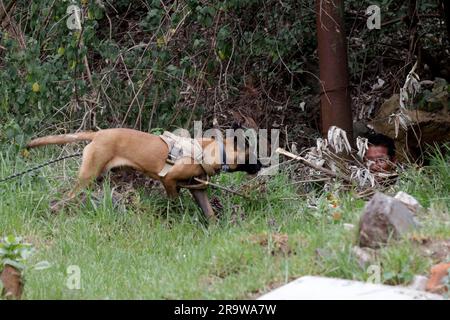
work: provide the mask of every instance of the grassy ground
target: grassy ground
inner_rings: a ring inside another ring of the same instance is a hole
[[[207,227],[200,221],[201,215],[186,191],[176,203],[169,203],[159,188],[144,189],[128,192],[127,201],[115,201],[111,195],[115,185],[106,178],[102,184],[103,188],[93,187],[85,200],[76,202],[63,212],[54,215],[48,210],[51,199],[61,197],[61,190],[68,190],[73,183],[79,159],[74,159],[56,164],[24,177],[0,185],[0,235],[14,234],[23,236],[38,249],[29,265],[41,260],[48,260],[52,266],[44,270],[26,270],[25,299],[142,299],[253,298],[294,278],[309,274],[365,280],[370,276],[350,251],[356,240],[356,230],[346,230],[344,223],[357,224],[365,201],[353,199],[352,193],[337,194],[337,209],[330,206],[330,194],[318,188],[301,197],[285,173],[271,177],[261,185],[252,181],[250,189],[257,201],[246,200],[215,190],[210,194],[219,198],[223,206],[222,218],[217,225]],[[448,161],[438,155],[428,168],[406,170],[399,183],[390,191],[403,190],[417,197],[429,210],[418,217],[423,226],[414,236],[420,241],[402,240],[381,250],[375,263],[382,267],[382,281],[389,284],[408,283],[414,274],[425,274],[434,261],[425,255],[417,244],[424,239],[435,240],[450,238],[450,170]],[[58,148],[34,150],[27,160],[4,146],[0,158],[0,178],[57,156]],[[65,284],[68,278],[67,268],[72,265],[80,266],[81,274],[81,290],[69,290]],[[245,175],[236,173],[219,176],[215,181],[234,188],[248,182]],[[104,196],[98,194],[98,189],[102,189]]]

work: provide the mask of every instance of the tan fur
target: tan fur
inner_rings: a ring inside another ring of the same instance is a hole
[[[140,171],[152,178],[162,182],[169,197],[173,198],[178,196],[178,183],[187,181],[193,177],[201,176],[205,174],[200,164],[188,163],[190,159],[179,159],[170,171],[162,179],[158,174],[164,167],[169,151],[165,142],[158,136],[131,129],[118,128],[102,130],[97,132],[82,132],[78,133],[43,137],[32,140],[28,145],[30,148],[52,144],[62,144],[83,141],[91,141],[83,150],[82,164],[79,170],[77,183],[66,199],[62,203],[75,198],[79,191],[84,188],[104,171],[109,170],[115,167],[128,166]],[[214,213],[204,190],[191,190],[194,197],[208,218],[214,218]],[[203,139],[199,141],[204,148],[215,142],[211,139]],[[234,155],[234,147],[227,147],[225,140],[225,147],[228,153]],[[220,168],[219,162],[215,167]],[[216,154],[217,147],[213,153]],[[60,208],[57,205],[54,209]]]
[[[52,144],[64,144],[73,142],[84,141],[88,141],[92,140],[95,136],[96,132],[79,132],[81,133],[50,136],[43,137],[35,139],[29,142],[27,146],[28,148],[32,148]]]

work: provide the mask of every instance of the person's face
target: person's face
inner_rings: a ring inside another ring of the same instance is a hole
[[[393,159],[390,159],[388,152],[388,148],[384,146],[377,146],[373,145],[368,148],[366,155],[366,160],[372,162],[369,168],[371,172],[386,172],[392,170],[393,164]]]

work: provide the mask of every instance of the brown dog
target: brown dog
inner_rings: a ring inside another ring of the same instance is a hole
[[[77,183],[63,203],[74,198],[81,189],[85,187],[103,172],[116,167],[131,167],[144,173],[153,179],[160,180],[164,186],[168,197],[173,198],[177,197],[179,193],[179,184],[189,183],[192,178],[206,176],[205,171],[201,164],[193,162],[191,158],[182,158],[176,161],[171,169],[162,178],[159,174],[163,169],[169,156],[169,146],[158,136],[131,129],[118,128],[102,130],[95,132],[83,132],[72,134],[49,136],[35,139],[28,143],[29,148],[52,144],[63,144],[81,141],[91,141],[83,150],[82,164],[79,170]],[[210,166],[214,173],[219,172],[224,165],[220,159],[222,153],[226,153],[226,159],[234,159],[227,166],[228,171],[245,171],[251,174],[258,172],[261,168],[261,164],[258,160],[256,164],[238,164],[237,158],[245,152],[245,159],[249,159],[248,150],[242,150],[237,147],[234,142],[228,138],[223,140],[222,145],[214,139],[203,138],[198,140],[202,149],[209,148],[215,156]],[[215,218],[214,212],[210,204],[205,190],[191,190],[191,193],[207,218],[211,220]]]

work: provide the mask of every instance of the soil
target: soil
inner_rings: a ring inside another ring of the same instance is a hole
[[[294,253],[289,244],[289,239],[287,234],[273,233],[275,234],[261,234],[252,236],[251,239],[252,242],[258,244],[263,247],[267,247],[270,243],[271,251],[271,255],[275,256],[276,255],[289,255]]]

